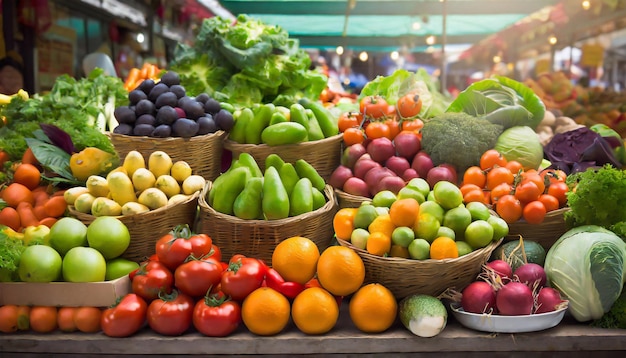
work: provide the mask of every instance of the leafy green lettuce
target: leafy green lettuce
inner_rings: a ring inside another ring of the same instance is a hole
[[[494,76],[493,78],[485,79],[474,83],[460,93],[447,109],[448,112],[464,112],[479,117],[483,117],[493,123],[500,124],[506,129],[515,126],[529,126],[534,130],[545,115],[545,106],[539,97],[535,94],[533,90],[521,83],[503,76]]]
[[[243,14],[238,16],[236,22],[218,17],[209,18],[204,20],[193,46],[179,45],[169,69],[178,72],[181,77],[181,83],[190,94],[196,95],[204,92],[221,101],[225,101],[238,106],[250,106],[255,103],[293,103],[303,97],[317,100],[327,83],[327,77],[311,69],[311,60],[308,54],[300,47],[297,39],[289,38],[289,33],[280,27],[268,25]]]

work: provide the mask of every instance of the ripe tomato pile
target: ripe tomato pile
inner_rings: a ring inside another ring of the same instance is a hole
[[[343,133],[344,144],[348,146],[353,144],[362,143],[367,139],[372,139],[384,137],[388,138],[392,140],[402,131],[414,131],[419,132],[423,126],[423,121],[418,116],[422,107],[422,101],[419,95],[414,92],[409,92],[403,96],[394,104],[389,104],[384,97],[377,95],[363,97],[359,103],[359,112],[346,112],[341,115],[338,121],[339,130]]]
[[[206,234],[192,232],[187,225],[179,225],[156,242],[154,254],[137,269],[129,274],[132,284],[132,292],[124,296],[116,306],[106,309],[102,317],[102,331],[107,335],[113,337],[127,337],[141,329],[146,321],[151,330],[163,335],[174,336],[183,334],[193,328],[204,335],[212,337],[224,337],[236,330],[242,321],[242,304],[245,298],[258,288],[266,286],[279,292],[289,299],[293,299],[306,288],[319,285],[314,279],[305,284],[287,281],[275,270],[267,266],[262,260],[238,254],[234,255],[227,261],[223,261],[221,251]]]
[[[547,213],[566,206],[566,194],[569,189],[565,181],[567,176],[563,171],[554,169],[547,169],[540,171],[532,169],[526,171],[518,161],[507,161],[495,148],[485,152],[481,157],[479,166],[472,166],[464,172],[460,188],[465,202],[477,201],[492,205],[497,214],[510,224],[522,219],[531,224],[539,224],[543,222]]]

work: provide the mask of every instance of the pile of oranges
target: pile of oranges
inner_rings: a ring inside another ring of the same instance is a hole
[[[479,166],[471,166],[464,172],[462,181],[460,186],[465,202],[479,201],[491,205],[498,215],[510,224],[522,219],[531,224],[539,224],[543,222],[547,213],[564,207],[568,201],[566,195],[569,190],[566,180],[566,175],[563,171],[555,169],[547,169],[540,171],[533,169],[524,170],[522,164],[514,160],[508,161],[496,149],[491,149],[482,154]]]
[[[29,148],[25,153],[21,161],[14,166],[11,182],[0,188],[0,197],[4,202],[6,206],[0,210],[0,225],[5,225],[18,232],[29,226],[45,225],[50,227],[66,212],[67,204],[63,196],[64,191],[60,190],[52,191],[50,187],[42,181],[42,173],[39,164]]]
[[[307,282],[316,276],[318,285],[306,288],[291,302],[278,292],[268,287],[261,287],[247,296],[242,306],[242,318],[247,328],[253,333],[259,335],[273,335],[282,331],[288,323],[290,315],[297,329],[306,334],[315,335],[327,333],[335,327],[339,317],[339,304],[337,298],[352,295],[349,304],[350,319],[359,330],[369,333],[385,332],[395,321],[397,313],[397,302],[391,291],[380,284],[364,284],[365,268],[362,259],[350,248],[339,246],[331,246],[319,253],[316,245],[309,239],[302,237],[291,237],[281,242],[274,250],[272,260],[273,268],[286,278],[295,282]]]

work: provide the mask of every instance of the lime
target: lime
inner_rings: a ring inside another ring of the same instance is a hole
[[[444,226],[440,226],[440,227],[437,233],[437,237],[448,237],[454,240],[455,240],[456,236],[454,230],[451,229],[451,228]]]
[[[398,245],[402,247],[407,248],[411,242],[415,239],[415,235],[414,230],[410,228],[405,226],[400,226],[402,227],[397,227],[393,230],[391,238],[393,245]]]
[[[121,255],[128,247],[130,243],[130,232],[124,223],[120,220],[114,217],[106,216],[102,216],[97,218],[87,227],[87,239],[89,246],[99,251],[107,260],[115,258]]]
[[[412,187],[406,186],[403,188],[399,190],[397,197],[398,199],[411,198],[413,198],[421,204],[422,203],[426,200],[424,194],[417,189]]]
[[[424,201],[426,202],[420,204],[420,208],[419,210],[420,214],[423,213],[428,213],[434,216],[440,223],[443,222],[443,219],[445,211],[439,204],[434,201]]]
[[[61,256],[65,255],[70,249],[80,246],[87,246],[87,226],[78,219],[70,217],[63,217],[51,226],[49,234],[48,234],[50,246],[56,250]]]
[[[429,192],[427,196],[427,201],[437,201],[435,200],[434,191],[432,190],[430,191]]]
[[[424,260],[430,258],[430,243],[423,239],[419,238],[412,241],[409,245],[408,249],[410,258],[420,260]]]
[[[508,235],[509,231],[509,226],[505,220],[497,216],[492,215],[486,220],[493,228],[493,236],[491,240],[496,241]]]
[[[468,225],[472,222],[471,214],[467,208],[463,207],[456,207],[449,210],[444,214],[443,225],[448,227],[452,229],[455,233],[457,240],[464,237],[465,230]]]
[[[467,242],[463,241],[456,241],[456,244],[459,255],[459,257],[470,253],[474,250],[472,248]]]
[[[434,185],[433,190],[435,200],[445,209],[450,209],[458,207],[459,205],[463,203],[463,196],[461,191],[459,187],[452,183],[447,181],[439,181]]]
[[[424,197],[428,196],[428,195],[431,190],[431,189],[428,183],[425,179],[421,178],[413,178],[407,183],[406,187],[413,188],[421,192]]]
[[[139,263],[123,258],[119,257],[114,259],[113,259],[106,262],[106,267],[105,280],[113,280],[127,275],[131,272],[139,267]]]
[[[354,228],[367,228],[371,223],[378,215],[378,212],[376,211],[376,207],[369,202],[363,202],[358,208],[354,218]]]
[[[351,242],[353,246],[357,247],[357,248],[365,250],[370,233],[365,229],[361,228],[357,228],[352,231],[350,241]]]
[[[383,190],[377,193],[376,193],[372,199],[372,204],[377,207],[385,207],[390,208],[393,203],[397,200],[397,196],[392,191],[388,190]]]
[[[483,203],[479,202],[470,202],[465,205],[465,207],[470,211],[473,222],[475,220],[487,220],[491,215],[491,214],[488,207]]]
[[[432,215],[428,213],[420,213],[416,221],[413,228],[416,238],[421,238],[431,242],[436,238],[440,227],[440,223],[437,218]]]
[[[466,227],[464,235],[465,240],[471,247],[475,249],[482,248],[486,246],[492,241],[494,230],[492,226],[485,220],[477,220],[472,222]]]

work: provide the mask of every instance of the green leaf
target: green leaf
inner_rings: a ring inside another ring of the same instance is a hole
[[[33,152],[34,155],[43,167],[55,173],[66,180],[66,182],[80,184],[73,176],[70,169],[70,154],[69,154],[60,148],[51,144],[35,138],[26,138],[26,142]]]

